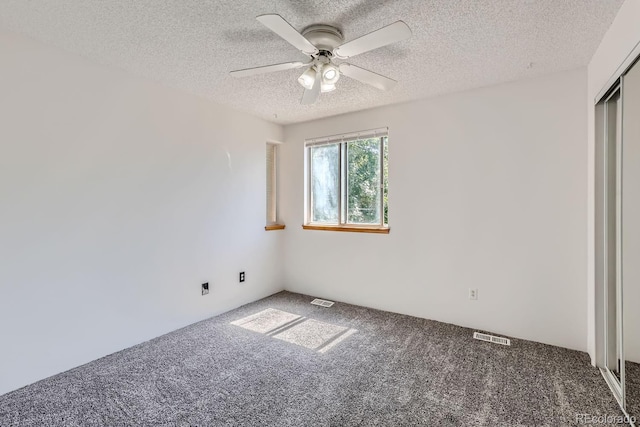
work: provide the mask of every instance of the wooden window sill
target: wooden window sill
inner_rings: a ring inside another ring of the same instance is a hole
[[[283,224],[273,224],[265,226],[265,230],[268,231],[280,230],[285,229],[285,225]]]
[[[390,229],[389,227],[371,226],[361,226],[327,225],[310,225],[302,225],[302,228],[306,230],[338,231],[343,232],[353,232],[368,233],[389,234]]]

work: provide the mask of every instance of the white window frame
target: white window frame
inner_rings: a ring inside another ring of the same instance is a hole
[[[385,179],[384,168],[385,164],[384,151],[385,138],[388,145],[388,127],[377,129],[305,140],[305,215],[303,229],[324,229],[340,231],[366,231],[388,233],[389,225],[385,224],[384,211],[384,191]],[[355,140],[378,138],[380,146],[380,160],[379,164],[380,172],[380,222],[363,224],[347,222],[348,213],[345,205],[347,198],[347,145]],[[311,150],[315,147],[339,144],[339,178],[338,217],[338,223],[319,222],[313,221],[312,178],[312,172]]]

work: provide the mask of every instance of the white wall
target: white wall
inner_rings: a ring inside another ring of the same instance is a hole
[[[586,94],[586,69],[583,69],[426,100],[350,114],[285,127],[285,142],[281,158],[282,175],[287,177],[283,185],[283,218],[285,222],[285,285],[287,290],[418,316],[580,350],[586,350],[586,192],[584,186],[587,170],[585,98]],[[390,173],[389,194],[390,235],[301,230],[303,215],[303,142],[306,138],[374,128],[389,126]],[[479,288],[479,301],[468,301],[468,288]]]
[[[265,140],[282,140],[282,127],[211,104],[207,101],[148,82],[0,30],[0,308],[0,394],[124,348],[281,290],[280,232],[265,232]],[[200,296],[200,284],[208,280],[212,288],[209,296]],[[246,270],[247,282],[236,283],[239,270]]]
[[[587,223],[588,243],[587,263],[588,273],[587,277],[588,297],[588,350],[594,364],[595,362],[595,336],[596,332],[595,303],[594,252],[595,248],[594,221],[594,168],[595,148],[594,125],[594,113],[595,97],[606,85],[619,67],[640,41],[640,0],[626,0],[620,9],[615,19],[594,55],[588,67],[588,86],[587,106],[588,128],[588,173],[587,178],[588,200],[588,219]]]

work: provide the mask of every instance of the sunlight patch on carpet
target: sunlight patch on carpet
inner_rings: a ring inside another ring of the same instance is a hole
[[[242,327],[249,330],[265,334],[283,326],[288,323],[301,318],[302,316],[271,308],[262,311],[238,320],[231,322],[231,324]]]
[[[275,338],[305,347],[311,349],[317,349],[348,330],[348,328],[318,321],[311,319],[307,320],[293,327],[275,335]]]
[[[357,332],[357,330],[353,329],[348,329],[348,330],[340,335],[339,335],[334,339],[328,342],[324,345],[317,350],[321,353],[325,353],[338,344],[346,339],[353,334]]]
[[[230,323],[255,332],[267,335],[280,340],[324,353],[358,331],[346,327],[323,322],[272,308],[261,311]]]

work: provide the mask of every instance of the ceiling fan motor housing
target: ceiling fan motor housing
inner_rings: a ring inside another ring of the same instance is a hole
[[[344,39],[342,33],[337,28],[327,25],[313,25],[306,28],[301,34],[318,49],[323,53],[331,55],[332,51],[343,43]]]

